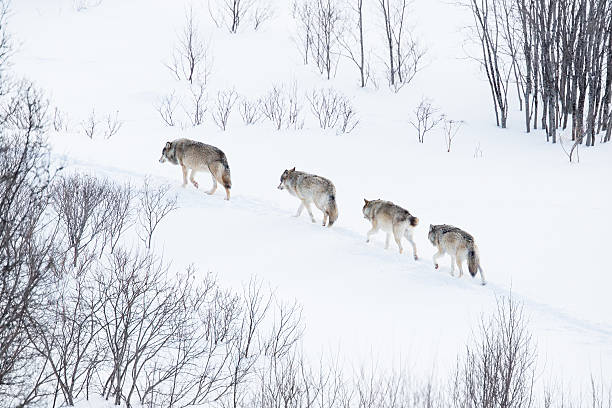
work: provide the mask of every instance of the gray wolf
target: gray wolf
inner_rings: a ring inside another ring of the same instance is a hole
[[[159,162],[163,163],[167,161],[181,166],[183,174],[183,187],[187,186],[187,173],[191,169],[189,179],[194,186],[198,189],[198,184],[194,178],[195,174],[199,171],[208,172],[212,175],[212,180],[213,184],[211,190],[207,191],[209,195],[214,194],[217,188],[217,182],[221,183],[225,189],[226,193],[226,200],[230,200],[231,179],[230,170],[226,156],[221,150],[216,147],[192,140],[181,138],[171,142],[167,142],[163,149]]]
[[[317,208],[322,211],[324,215],[322,225],[331,227],[338,218],[338,210],[336,200],[336,191],[335,187],[331,181],[323,177],[296,170],[295,167],[293,169],[285,170],[281,176],[278,189],[282,190],[285,189],[292,195],[300,199],[301,203],[295,216],[296,218],[300,216],[304,208],[306,208],[310,216],[312,223],[316,222],[310,207],[313,202]]]
[[[449,225],[430,225],[428,237],[430,242],[438,249],[437,253],[433,255],[433,262],[437,270],[438,266],[437,259],[441,256],[447,253],[451,256],[451,275],[454,276],[454,268],[455,262],[459,269],[459,278],[463,275],[462,263],[467,259],[469,272],[473,278],[479,270],[480,271],[481,283],[486,284],[483,270],[480,264],[478,248],[475,243],[472,235],[456,227]]]
[[[413,239],[413,230],[418,224],[418,218],[411,215],[409,211],[389,201],[379,200],[371,200],[364,199],[365,204],[362,210],[364,217],[371,222],[372,228],[368,231],[366,243],[370,241],[370,237],[380,229],[387,233],[386,238],[385,249],[388,249],[391,234],[393,234],[395,241],[398,245],[400,254],[404,251],[401,242],[402,237],[405,237],[411,244],[413,248],[414,260],[418,259],[417,251],[415,243]]]

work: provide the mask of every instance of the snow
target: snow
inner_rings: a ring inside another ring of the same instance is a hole
[[[79,13],[68,0],[34,0],[13,3],[10,27],[19,44],[12,69],[43,87],[70,119],[69,131],[50,135],[55,160],[71,168],[138,184],[149,174],[158,183],[169,183],[179,197],[179,208],[160,225],[154,244],[177,269],[193,263],[201,273],[213,271],[224,285],[238,288],[256,274],[283,298],[300,302],[306,326],[304,348],[309,354],[336,353],[348,364],[356,365],[374,358],[389,365],[400,356],[420,371],[444,374],[454,363],[481,316],[493,312],[496,297],[511,294],[523,302],[540,352],[541,372],[568,380],[585,381],[591,372],[612,375],[612,298],[609,294],[612,271],[606,258],[612,226],[612,190],[601,179],[612,171],[611,145],[581,151],[581,163],[569,165],[561,146],[546,143],[542,131],[524,134],[521,111],[511,111],[508,130],[496,128],[489,104],[490,93],[475,61],[465,58],[465,26],[470,21],[466,12],[443,0],[415,2],[414,28],[429,49],[427,65],[414,81],[397,94],[388,90],[382,77],[378,89],[356,87],[356,73],[350,65],[341,65],[336,79],[325,81],[312,66],[304,66],[292,38],[292,23],[287,2],[278,0],[276,17],[260,31],[230,35],[209,23],[204,2],[193,2],[214,59],[205,124],[196,128],[166,127],[154,107],[160,97],[174,90],[184,95],[186,84],[177,82],[166,67],[189,2],[152,0],[106,1]],[[320,130],[304,104],[305,129],[276,131],[268,122],[245,127],[235,109],[226,132],[219,131],[209,116],[217,90],[233,88],[242,96],[259,98],[275,84],[289,86],[294,80],[302,96],[316,88],[333,86],[352,98],[361,122],[354,132],[342,135]],[[207,194],[209,175],[199,174],[200,189],[182,188],[180,168],[157,161],[165,142],[182,136],[218,146],[227,154],[232,174],[232,201],[224,201],[221,187],[213,197]],[[305,213],[298,219],[292,217],[300,203],[287,193],[276,189],[282,170],[293,167],[329,178],[336,184],[340,217],[331,229],[312,224]],[[489,285],[481,287],[478,279],[450,277],[449,257],[442,258],[440,270],[434,270],[431,260],[434,250],[427,240],[428,224],[453,223],[474,235]],[[414,234],[420,258],[414,262],[409,244],[400,256],[394,244],[385,252],[383,232],[366,245],[365,234],[370,226],[360,213],[364,198],[390,200],[404,207],[421,220]],[[419,144],[408,118],[422,96],[430,97],[451,118],[466,121],[447,154],[440,128],[426,135],[424,144]],[[109,140],[87,138],[78,126],[93,109],[101,116],[117,111],[125,123],[118,134]],[[478,147],[483,157],[474,157]]]

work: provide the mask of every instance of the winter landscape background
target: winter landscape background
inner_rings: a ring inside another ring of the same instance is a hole
[[[52,168],[64,167],[56,177],[85,174],[141,188],[145,179],[153,186],[169,186],[168,197],[177,195],[176,209],[163,218],[153,236],[152,248],[175,275],[192,265],[196,281],[211,273],[221,287],[241,294],[255,276],[265,292],[273,292],[275,305],[295,305],[303,333],[295,348],[314,366],[332,361],[349,376],[365,372],[406,372],[419,385],[429,378],[442,390],[468,345],[477,343],[480,321],[496,314],[499,299],[510,297],[521,305],[537,354],[536,378],[538,387],[566,391],[587,406],[592,377],[608,391],[612,370],[612,307],[608,233],[612,230],[611,144],[579,148],[580,161],[567,162],[571,131],[558,130],[559,143],[551,144],[540,127],[528,133],[511,84],[507,129],[496,126],[487,79],[478,60],[481,46],[474,36],[472,10],[456,3],[439,0],[416,0],[409,6],[405,27],[425,52],[414,79],[396,92],[385,77],[385,41],[378,1],[365,2],[364,35],[372,76],[364,89],[359,85],[359,74],[352,61],[339,55],[328,80],[312,62],[305,65],[292,1],[279,0],[269,3],[270,16],[255,31],[250,20],[236,34],[214,24],[215,1],[105,0],[12,0],[6,24],[13,46],[10,75],[31,80],[50,99],[49,120],[58,123],[46,132]],[[232,200],[225,202],[220,188],[214,196],[205,195],[210,175],[198,174],[200,189],[182,188],[180,167],[157,163],[164,143],[182,136],[219,147],[226,153],[232,173]],[[329,178],[336,185],[340,219],[329,229],[310,222],[307,216],[292,218],[299,202],[276,187],[282,171],[293,167]],[[427,239],[428,225],[448,223],[463,228],[476,238],[488,284],[481,287],[478,279],[450,277],[450,257],[446,256],[435,271],[431,259],[435,250]],[[364,237],[370,226],[361,213],[363,198],[392,200],[421,220],[414,233],[420,260],[414,261],[408,245],[401,256],[393,245],[385,251],[382,231],[367,245]],[[206,80],[202,87],[176,78],[169,66],[190,12],[206,49]],[[241,101],[265,98],[274,87],[297,97],[298,121],[279,130],[266,118],[247,126],[240,114]],[[331,88],[348,98],[358,122],[352,131],[344,133],[337,128],[321,129],[309,103],[314,91]],[[410,122],[424,97],[449,119],[463,121],[448,153],[442,123],[426,134],[421,144]],[[235,90],[236,100],[224,131],[214,121],[219,97]],[[203,89],[206,108],[201,124],[193,126],[193,93]],[[52,393],[32,402],[46,406],[66,404],[51,378],[46,386]],[[175,126],[168,126],[159,113],[168,94],[175,98]],[[83,391],[75,402],[92,407],[111,405],[92,390],[89,403]],[[126,246],[133,247],[139,242],[135,226],[126,230]],[[107,124],[116,119],[122,126],[107,139]],[[93,114],[97,125],[92,138],[86,134]],[[19,399],[6,398],[7,407]],[[215,402],[230,407],[225,398]],[[280,313],[274,305],[272,319]],[[336,5],[348,14],[347,5]]]

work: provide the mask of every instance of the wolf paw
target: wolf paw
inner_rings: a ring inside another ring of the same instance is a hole
[[[434,263],[435,269],[437,269],[439,268],[439,265],[436,263],[435,265]]]
[[[214,194],[214,191],[206,191],[206,194],[210,195]]]
[[[195,188],[199,188],[199,185],[196,181],[192,181],[192,185],[193,184]]]

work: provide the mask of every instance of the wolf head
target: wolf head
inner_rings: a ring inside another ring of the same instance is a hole
[[[362,212],[364,216],[364,218],[369,219],[370,219],[370,208],[372,201],[370,201],[364,198],[364,205],[362,209]]]
[[[286,184],[286,182],[289,176],[294,172],[295,172],[295,167],[289,170],[285,170],[281,176],[280,181],[280,185],[279,183],[278,189],[283,190]]]
[[[160,163],[165,163],[163,162],[169,161],[174,164],[178,164],[176,157],[175,147],[173,146],[172,142],[167,142],[162,151],[162,154],[160,159],[159,160]]]
[[[429,241],[433,244],[431,245],[436,245],[436,229],[434,225],[430,224],[430,226],[428,236]]]

